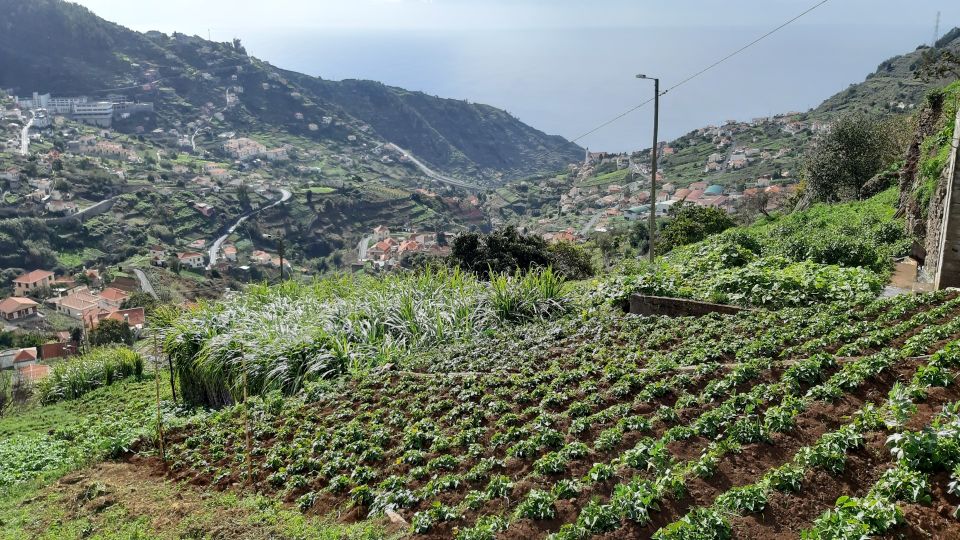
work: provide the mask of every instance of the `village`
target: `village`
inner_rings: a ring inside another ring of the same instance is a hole
[[[141,335],[146,323],[146,315],[144,306],[129,307],[128,302],[140,289],[136,280],[117,276],[107,283],[99,271],[93,269],[85,270],[76,276],[57,276],[52,272],[36,269],[21,275],[13,279],[13,295],[0,300],[0,315],[5,333],[24,333],[35,336],[47,336],[45,342],[31,347],[18,347],[0,351],[0,369],[13,370],[15,383],[33,383],[47,375],[50,370],[50,361],[71,356],[79,352],[89,332],[94,331],[107,320],[124,325],[133,339]],[[67,318],[67,322],[54,325],[61,328],[53,328],[48,320],[53,317]]]
[[[375,271],[386,271],[397,267],[414,255],[420,255],[442,257],[450,254],[450,244],[457,234],[449,232],[420,232],[408,229],[393,230],[381,224],[373,229],[372,234],[363,238],[358,245],[357,268],[363,268]]]
[[[559,211],[554,218],[546,217],[536,221],[545,238],[585,238],[595,232],[605,232],[621,223],[646,219],[652,209],[658,217],[665,216],[672,205],[682,202],[722,209],[732,214],[776,211],[797,193],[799,179],[795,171],[780,166],[786,159],[795,155],[791,147],[781,144],[763,146],[755,145],[757,130],[776,131],[786,142],[800,134],[814,134],[830,129],[827,123],[797,119],[802,113],[791,112],[775,116],[756,118],[748,122],[728,121],[721,126],[707,126],[694,131],[673,144],[661,143],[658,148],[656,200],[651,203],[649,151],[640,154],[593,152],[587,149],[583,163],[570,167],[575,182],[559,195]],[[699,166],[687,155],[705,155]],[[750,171],[768,171],[751,177]]]

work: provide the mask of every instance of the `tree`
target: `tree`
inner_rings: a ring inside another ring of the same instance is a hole
[[[955,54],[949,49],[932,48],[924,51],[921,55],[920,64],[918,68],[915,72],[915,77],[926,82],[944,79],[949,79],[953,80],[960,79],[960,56]]]
[[[514,226],[506,226],[488,235],[474,233],[467,233],[455,238],[452,248],[451,258],[455,264],[482,277],[486,277],[490,273],[512,273],[518,270],[525,271],[539,267],[544,268],[550,265],[552,261],[545,241],[541,237],[521,234]]]
[[[148,293],[141,291],[137,291],[133,293],[121,303],[121,309],[128,309],[140,307],[144,308],[145,312],[151,312],[157,305],[157,301]]]
[[[91,345],[98,346],[119,343],[130,345],[134,344],[134,335],[127,323],[123,321],[119,321],[115,319],[104,319],[97,324],[96,328],[89,333],[89,338]]]
[[[721,209],[712,207],[702,207],[689,202],[680,202],[672,206],[668,212],[667,221],[658,235],[659,239],[658,250],[662,252],[666,252],[680,246],[700,241],[711,235],[719,233],[736,225],[727,212]]]
[[[237,198],[239,203],[242,207],[246,209],[250,208],[251,201],[250,200],[249,191],[246,185],[240,184],[237,189]]]
[[[803,167],[803,172],[812,200],[831,202],[860,199],[863,186],[872,177],[899,157],[899,149],[887,123],[861,115],[849,115],[839,118],[827,133],[818,137],[808,152]]]
[[[645,252],[649,246],[649,232],[645,223],[640,220],[636,220],[630,228],[628,239],[630,246],[641,252]]]
[[[569,279],[584,279],[594,275],[594,270],[590,254],[583,248],[571,242],[561,241],[549,246],[549,250],[552,262],[552,267],[555,272]]]

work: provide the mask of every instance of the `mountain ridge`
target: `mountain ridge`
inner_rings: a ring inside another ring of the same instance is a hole
[[[0,88],[11,88],[21,94],[52,91],[59,94],[101,93],[105,86],[123,87],[135,97],[156,98],[161,125],[190,119],[199,107],[218,98],[218,89],[239,83],[244,90],[237,97],[250,115],[243,123],[264,122],[322,141],[328,139],[340,141],[345,134],[343,129],[323,129],[323,117],[336,117],[343,123],[369,126],[368,137],[375,145],[392,141],[443,172],[495,183],[502,176],[522,176],[560,168],[581,157],[583,149],[559,136],[551,136],[525,124],[499,108],[446,98],[441,98],[365,80],[331,81],[279,68],[246,53],[240,42],[220,43],[178,33],[169,35],[154,31],[140,33],[108,21],[81,6],[60,0],[38,0],[29,4],[15,0],[0,0],[0,11],[10,14],[0,30]],[[150,91],[137,87],[149,82],[142,74],[150,68],[159,72],[158,83]],[[271,85],[251,99],[246,96],[257,85]],[[322,127],[312,131],[306,128],[312,123]],[[297,112],[304,117],[302,121],[293,121]],[[173,96],[163,90],[173,88]]]

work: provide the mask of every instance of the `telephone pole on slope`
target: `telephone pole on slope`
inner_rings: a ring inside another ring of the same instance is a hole
[[[650,263],[654,262],[655,254],[654,245],[654,241],[656,222],[656,184],[658,153],[658,126],[659,104],[659,78],[652,77],[642,74],[635,76],[639,79],[652,79],[654,82],[654,114],[653,137],[653,145],[651,151],[651,177],[650,200],[650,211],[648,221],[648,256]]]

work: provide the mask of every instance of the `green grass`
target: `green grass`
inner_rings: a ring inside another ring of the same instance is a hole
[[[585,187],[600,186],[624,181],[627,177],[629,173],[629,169],[623,169],[621,170],[615,171],[592,178],[582,183],[579,187]]]
[[[903,220],[894,218],[897,189],[893,188],[866,201],[832,205],[818,204],[807,210],[761,220],[748,227],[733,228],[699,242],[679,247],[659,258],[655,264],[625,262],[622,269],[624,274],[611,276],[598,291],[622,301],[633,293],[689,298],[748,306],[776,308],[875,297],[883,287],[892,268],[892,257],[906,253],[911,241],[904,231]]]
[[[306,192],[311,192],[316,195],[317,194],[323,195],[326,194],[334,193],[336,190],[333,188],[325,186],[314,186],[316,187],[311,187],[304,190]]]
[[[33,403],[22,409],[9,411],[0,421],[0,487],[6,489],[10,486],[38,480],[42,482],[58,478],[67,472],[96,460],[121,454],[142,436],[151,436],[155,407],[155,390],[153,377],[137,382],[124,382],[94,391],[79,399],[48,406],[39,406]],[[169,384],[161,381],[161,398],[169,397]]]

